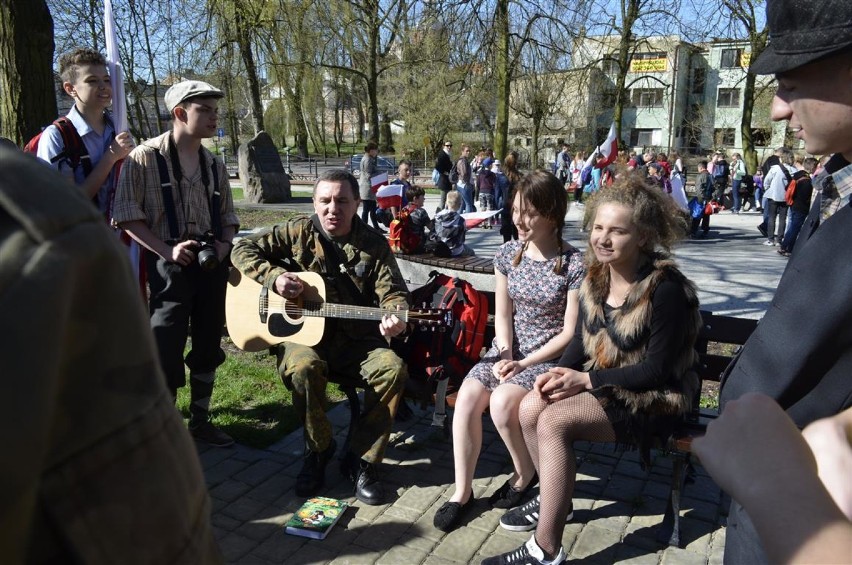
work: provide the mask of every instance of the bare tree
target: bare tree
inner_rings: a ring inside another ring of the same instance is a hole
[[[398,44],[399,38],[397,31],[405,14],[406,0],[331,0],[321,17],[323,26],[331,32],[331,37],[323,49],[319,61],[320,66],[345,72],[361,79],[366,90],[368,137],[387,147],[388,140],[380,138],[380,119],[379,82],[382,75],[392,67],[399,64],[399,60],[391,54]],[[342,45],[347,53],[349,61],[344,64],[331,62],[325,56],[325,50],[336,49]]]
[[[54,45],[53,22],[46,2],[42,0],[0,0],[0,134],[22,145],[56,117],[57,112],[52,67],[52,58]]]

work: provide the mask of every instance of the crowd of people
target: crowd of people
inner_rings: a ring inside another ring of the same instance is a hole
[[[355,498],[369,506],[389,502],[379,470],[407,375],[406,364],[389,345],[413,331],[398,314],[411,300],[378,218],[370,181],[378,148],[366,145],[360,181],[344,169],[323,172],[313,185],[313,212],[235,241],[238,225],[224,165],[201,144],[217,130],[217,105],[226,93],[204,81],[179,81],[164,93],[173,129],[138,145],[111,122],[109,76],[101,54],[83,48],[59,59],[63,88],[75,101],[68,118],[86,151],[84,160],[69,152],[64,122],[47,128],[36,147],[41,163],[0,145],[0,305],[21,319],[48,306],[53,314],[49,355],[33,355],[24,331],[8,336],[0,345],[9,366],[3,396],[11,424],[1,429],[20,464],[3,470],[0,545],[4,562],[222,563],[209,521],[210,503],[190,438],[222,448],[235,442],[210,422],[210,404],[219,365],[229,267],[286,300],[298,300],[310,291],[298,272],[320,274],[330,303],[383,309],[377,320],[334,319],[314,346],[287,341],[275,347],[278,370],[304,426],[305,455],[293,489],[301,497],[323,493],[326,468],[337,450],[325,407],[329,379],[364,387],[364,404],[340,463]],[[495,338],[463,382],[453,418],[454,491],[432,518],[436,529],[453,531],[473,506],[472,479],[482,442],[482,414],[486,407],[511,456],[512,474],[488,499],[506,530],[533,532],[526,544],[483,563],[558,565],[566,561],[562,532],[573,516],[577,440],[637,445],[644,464],[656,439],[668,437],[699,395],[695,345],[701,321],[696,287],[679,269],[670,251],[679,238],[710,230],[705,214],[693,215],[683,192],[686,171],[679,155],[640,154],[584,172],[586,160],[562,147],[551,170],[520,174],[515,153],[499,161],[485,150],[474,156],[466,145],[454,164],[451,142],[445,142],[435,166],[442,210],[430,221],[424,209],[424,189],[410,184],[410,163],[399,166],[407,200],[389,217],[412,216],[427,240],[429,230],[456,256],[471,253],[460,214],[475,208],[493,210],[504,241],[495,254]],[[852,448],[852,312],[849,299],[852,259],[847,241],[852,220],[852,35],[852,4],[830,0],[831,8],[778,0],[766,6],[771,41],[749,69],[779,79],[771,118],[788,122],[809,153],[828,157],[800,159],[785,148],[750,175],[740,154],[719,152],[697,166],[698,204],[725,203],[730,182],[732,214],[750,207],[765,214],[759,230],[790,261],[764,319],[721,377],[721,414],[694,450],[732,500],[726,535],[726,563],[848,562],[852,545]],[[147,320],[127,254],[110,228],[118,228],[144,248]],[[588,243],[585,255],[562,237],[569,196],[584,209]],[[177,390],[188,383],[191,397],[188,429],[174,408]],[[803,29],[791,46],[777,38]]]

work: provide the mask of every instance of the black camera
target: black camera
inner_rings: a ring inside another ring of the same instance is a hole
[[[199,242],[196,253],[197,262],[202,269],[206,271],[212,271],[218,268],[220,263],[215,245],[215,238],[210,232],[202,236],[194,238]]]

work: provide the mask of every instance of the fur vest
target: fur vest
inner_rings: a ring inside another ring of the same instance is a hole
[[[663,385],[656,388],[644,390],[631,390],[620,386],[604,385],[591,391],[598,399],[612,421],[620,440],[643,444],[642,437],[665,434],[664,430],[655,428],[655,419],[671,423],[690,410],[699,386],[699,380],[694,370],[698,357],[694,346],[701,324],[696,287],[677,268],[670,256],[655,252],[641,268],[638,281],[634,284],[621,307],[612,310],[607,321],[604,306],[610,290],[609,269],[604,265],[596,263],[589,268],[579,294],[583,329],[583,343],[588,359],[583,369],[587,370],[615,368],[638,364],[644,359],[650,336],[653,310],[652,297],[659,284],[667,279],[680,283],[686,296],[687,308],[683,334],[678,354]]]

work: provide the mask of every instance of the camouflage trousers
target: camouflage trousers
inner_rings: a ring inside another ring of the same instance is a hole
[[[361,416],[355,424],[351,439],[350,451],[372,464],[381,462],[389,437],[391,428],[408,374],[406,364],[380,339],[357,340],[334,336],[313,347],[287,343],[278,347],[278,369],[285,386],[292,392],[294,405],[304,425],[306,443],[309,449],[319,452],[327,448],[334,432],[326,414],[326,386],[331,374],[333,383],[356,384],[364,389],[364,403]]]

